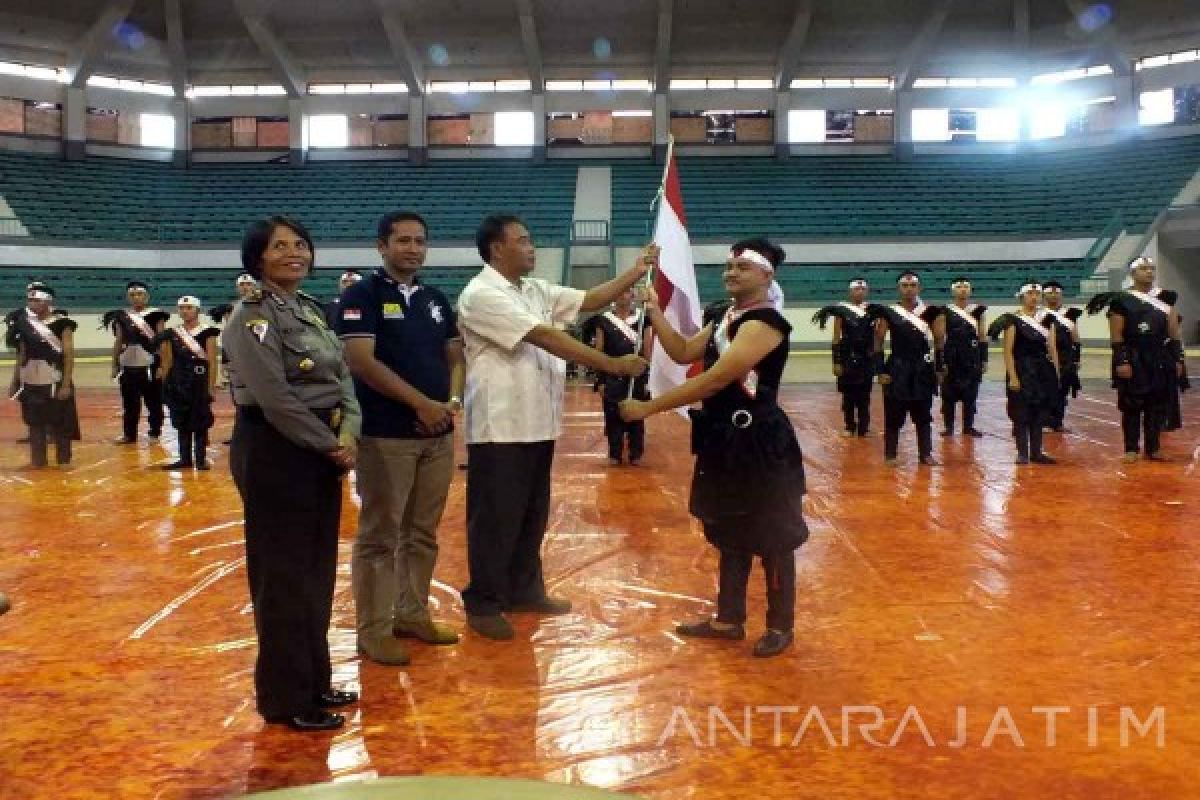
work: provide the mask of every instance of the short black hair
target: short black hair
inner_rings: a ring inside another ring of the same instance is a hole
[[[132,289],[139,288],[149,291],[149,286],[145,282],[138,280],[131,280],[126,284],[125,291],[127,292]]]
[[[730,248],[735,256],[739,256],[744,250],[752,250],[763,256],[777,269],[784,262],[786,255],[784,250],[770,241],[765,237],[755,237],[738,241]]]
[[[914,278],[920,283],[920,275],[916,271],[912,270],[905,270],[900,273],[897,277],[896,282],[899,283],[903,279],[910,276]]]
[[[429,230],[426,220],[417,212],[403,210],[390,212],[381,217],[377,226],[377,241],[386,242],[391,235],[393,226],[397,223],[411,221],[420,224],[427,238]]]
[[[1047,289],[1056,288],[1061,291],[1064,288],[1059,282],[1051,280],[1053,281],[1048,281],[1042,284],[1043,291]]]
[[[315,265],[315,247],[311,236],[305,227],[297,221],[284,215],[273,215],[250,224],[243,238],[241,248],[241,258],[243,269],[257,280],[262,281],[261,260],[276,227],[286,227],[302,238],[306,243],[313,257],[310,273]]]
[[[476,238],[477,251],[484,263],[490,263],[490,248],[493,243],[504,241],[505,229],[512,224],[524,224],[523,220],[517,216],[509,214],[494,214],[484,218],[477,231]]]
[[[971,283],[970,278],[962,275],[956,277],[951,281],[951,285],[958,283]]]

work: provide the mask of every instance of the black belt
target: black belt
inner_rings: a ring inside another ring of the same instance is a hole
[[[268,424],[268,419],[260,406],[240,405],[236,407],[237,418],[250,422],[260,424]],[[340,427],[342,412],[340,408],[331,408],[327,409],[307,409],[313,414],[332,429],[336,431]]]

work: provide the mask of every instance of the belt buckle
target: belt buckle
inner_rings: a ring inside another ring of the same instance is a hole
[[[200,365],[198,365],[193,368],[196,375],[203,375],[207,374],[207,367]]]
[[[731,416],[731,424],[738,429],[748,429],[753,422],[753,417],[752,413],[744,409],[737,409]]]

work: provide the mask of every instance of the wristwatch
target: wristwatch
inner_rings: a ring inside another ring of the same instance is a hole
[[[463,404],[461,398],[457,396],[452,396],[448,402],[457,411],[462,410]]]

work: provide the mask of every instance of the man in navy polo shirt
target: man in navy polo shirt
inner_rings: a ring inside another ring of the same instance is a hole
[[[385,215],[378,225],[377,245],[384,267],[343,291],[336,323],[364,416],[357,469],[362,509],[351,561],[359,651],[380,664],[402,665],[408,662],[408,652],[399,638],[412,637],[433,644],[454,644],[459,638],[453,630],[432,620],[427,604],[438,547],[435,539],[454,470],[452,422],[461,408],[465,363],[454,310],[442,292],[416,279],[427,253],[427,224],[416,212],[396,212]]]

